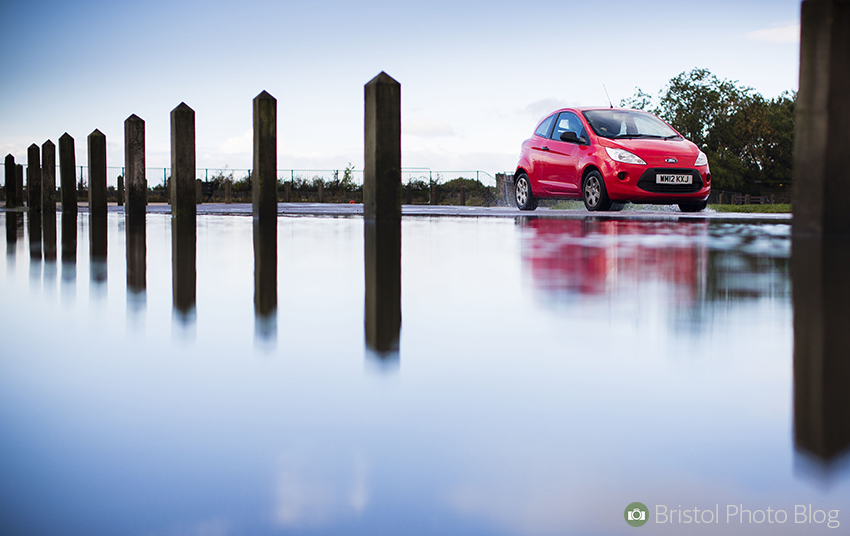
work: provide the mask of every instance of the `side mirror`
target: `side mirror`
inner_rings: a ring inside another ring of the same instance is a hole
[[[560,140],[565,142],[576,143],[583,145],[587,145],[588,141],[583,137],[578,137],[576,133],[571,131],[566,131],[560,134]]]

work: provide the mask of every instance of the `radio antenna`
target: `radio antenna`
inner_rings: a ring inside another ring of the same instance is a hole
[[[605,91],[607,99],[608,99],[610,108],[612,109],[614,108],[607,91],[607,89],[603,83],[603,88]]]

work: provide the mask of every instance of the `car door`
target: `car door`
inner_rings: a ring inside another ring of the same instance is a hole
[[[545,166],[545,160],[548,150],[549,136],[551,132],[553,123],[556,118],[557,114],[553,114],[542,121],[531,138],[527,141],[528,153],[528,157],[530,161],[529,177],[532,183],[532,190],[539,195],[541,193],[541,189],[546,190],[540,182],[543,176],[541,172]]]
[[[542,151],[540,180],[542,186],[548,193],[556,195],[580,196],[580,188],[578,177],[578,164],[585,146],[579,143],[561,141],[560,137],[563,132],[574,132],[577,138],[587,139],[586,131],[577,115],[571,112],[560,112],[550,136]]]

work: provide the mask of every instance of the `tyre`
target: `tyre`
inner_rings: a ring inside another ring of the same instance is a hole
[[[680,211],[685,212],[699,212],[705,209],[707,205],[707,200],[702,201],[694,203],[679,203]]]
[[[585,177],[582,183],[582,190],[585,207],[590,211],[606,211],[611,209],[613,203],[608,197],[603,178],[599,172],[595,171],[591,171]]]
[[[523,172],[518,175],[515,182],[515,198],[517,207],[521,210],[531,211],[536,209],[538,205],[538,199],[534,196],[531,188],[529,179],[527,174]]]

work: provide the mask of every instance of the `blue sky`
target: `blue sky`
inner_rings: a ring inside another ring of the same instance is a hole
[[[183,100],[196,111],[198,167],[251,167],[251,100],[264,89],[278,99],[278,164],[280,168],[331,169],[363,164],[363,85],[383,69],[402,84],[403,166],[448,170],[480,169],[491,173],[514,168],[520,145],[542,114],[563,105],[605,105],[604,83],[614,103],[632,94],[635,86],[655,94],[674,75],[698,66],[756,89],[768,98],[797,88],[799,1],[767,1],[647,2],[609,1],[433,1],[346,0],[209,2],[176,0],[130,3],[103,1],[75,2],[5,1],[0,9],[3,74],[0,78],[0,151],[24,162],[26,146],[69,133],[77,140],[77,164],[86,164],[85,137],[96,128],[107,134],[109,166],[123,166],[123,121],[134,112],[147,122],[147,166],[170,166],[169,112]]]

